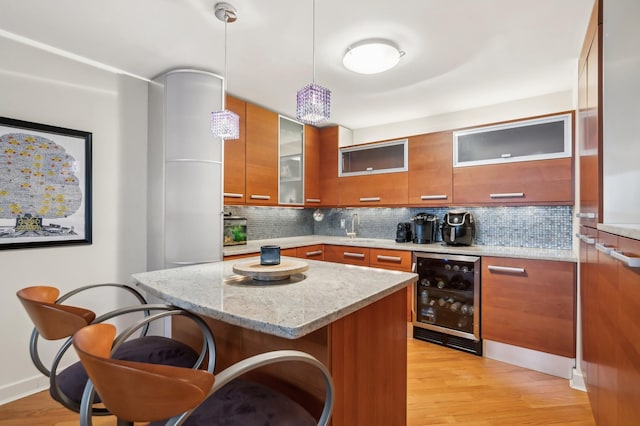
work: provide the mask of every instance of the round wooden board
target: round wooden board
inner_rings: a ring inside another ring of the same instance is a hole
[[[306,271],[309,267],[307,263],[303,261],[286,259],[282,259],[280,265],[261,265],[259,259],[254,259],[248,262],[240,262],[233,265],[233,271],[238,274],[251,277],[255,280],[262,281],[266,281],[283,280],[288,278],[292,275]]]

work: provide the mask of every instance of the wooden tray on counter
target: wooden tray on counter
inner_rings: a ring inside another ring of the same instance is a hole
[[[272,281],[288,279],[291,275],[297,274],[308,270],[309,266],[307,262],[291,259],[282,259],[280,264],[276,265],[261,265],[259,259],[252,259],[251,261],[239,262],[233,265],[233,271],[237,274],[250,277],[258,281]]]

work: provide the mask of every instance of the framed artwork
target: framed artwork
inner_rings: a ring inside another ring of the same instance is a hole
[[[0,117],[0,249],[13,249],[76,244],[91,244],[91,155],[92,133]]]

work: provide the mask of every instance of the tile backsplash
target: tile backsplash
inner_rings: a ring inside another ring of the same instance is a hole
[[[346,236],[346,231],[351,229],[353,213],[358,213],[359,224],[355,220],[355,229],[358,237],[394,239],[397,222],[409,222],[410,218],[421,212],[433,214],[441,219],[450,208],[342,208],[320,209],[324,216],[323,221],[317,222],[313,219],[314,209],[275,207],[227,206],[225,210],[247,218],[248,240],[310,235]],[[572,249],[572,230],[573,206],[523,206],[521,207],[471,207],[466,209],[474,215],[476,226],[476,244],[481,245],[558,249]],[[345,223],[345,230],[340,227],[342,219]]]

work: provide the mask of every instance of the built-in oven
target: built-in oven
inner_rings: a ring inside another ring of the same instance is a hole
[[[414,338],[458,349],[479,355],[483,354],[480,330],[480,284],[481,258],[476,256],[414,252],[415,272],[420,276],[414,285],[413,300],[413,334]]]

